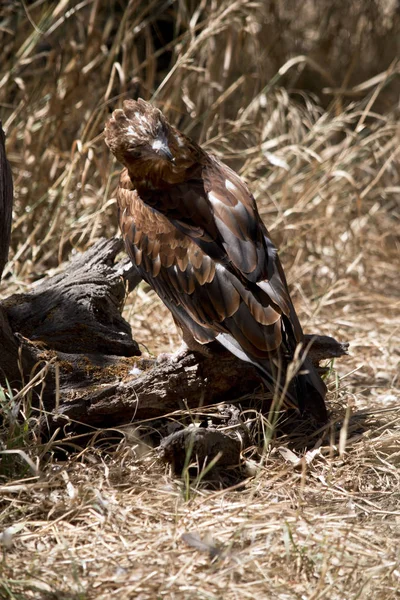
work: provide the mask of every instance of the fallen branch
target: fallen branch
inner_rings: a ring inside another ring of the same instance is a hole
[[[87,380],[87,374],[93,374],[93,368],[102,369],[116,365],[116,356],[131,357],[140,354],[137,343],[132,339],[130,325],[121,317],[126,291],[132,289],[141,279],[126,258],[115,264],[116,255],[124,248],[121,239],[114,238],[110,240],[102,239],[86,252],[75,257],[61,273],[40,283],[29,293],[10,296],[0,305],[0,381],[9,383],[13,387],[19,387],[22,381],[26,381],[37,363],[41,363],[57,357],[63,379],[73,380],[76,386]],[[55,377],[53,366],[47,376],[46,400],[50,404],[54,395]]]
[[[252,393],[262,385],[260,377],[254,367],[222,351],[218,356],[218,360],[191,353],[181,358],[178,362],[166,361],[159,364],[149,361],[137,359],[127,360],[114,364],[119,379],[106,386],[99,372],[98,383],[94,383],[77,393],[76,387],[69,379],[64,380],[61,390],[62,401],[54,420],[59,424],[66,420],[100,426],[113,426],[124,423],[158,418],[178,410],[192,409],[221,402],[231,402]],[[323,359],[328,359],[346,354],[347,345],[322,335],[322,350],[319,349],[318,336],[314,336],[315,355]],[[134,367],[145,370],[142,374],[131,375],[130,370]],[[313,407],[307,406],[308,413],[313,414]],[[269,403],[267,399],[265,412],[268,412]],[[318,421],[318,414],[313,415]]]
[[[107,355],[132,356],[140,354],[137,344],[132,338],[129,324],[122,318],[121,313],[124,304],[127,283],[130,290],[140,281],[140,277],[126,259],[120,263],[114,265],[116,256],[123,248],[123,243],[118,237],[109,240],[103,239],[98,242],[86,252],[75,257],[61,273],[42,282],[27,294],[16,294],[4,301],[3,306],[6,311],[11,328],[33,342],[42,342],[48,349],[76,354],[89,353]]]

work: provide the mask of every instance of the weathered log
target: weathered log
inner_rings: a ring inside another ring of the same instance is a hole
[[[0,280],[6,261],[7,263],[11,231],[11,226],[13,199],[13,184],[11,170],[10,166],[6,157],[5,144],[5,135],[0,122]]]
[[[4,385],[6,381],[13,387],[28,379],[33,366],[55,358],[61,366],[61,381],[68,379],[70,388],[88,385],[91,377],[99,377],[99,369],[103,381],[108,382],[116,377],[111,375],[118,356],[130,357],[141,354],[131,335],[130,325],[120,316],[126,292],[132,289],[141,280],[136,271],[126,259],[114,265],[117,254],[122,250],[123,244],[119,238],[100,240],[88,251],[75,257],[61,273],[39,283],[30,293],[14,295],[5,300],[0,308],[0,380]],[[48,370],[45,400],[54,398],[55,371],[54,365]],[[112,369],[107,377],[107,368]]]
[[[259,375],[253,367],[227,354],[219,355],[218,360],[190,352],[176,361],[164,361],[160,364],[153,364],[149,367],[152,361],[142,361],[136,358],[135,365],[122,363],[118,379],[112,385],[105,385],[98,381],[77,395],[75,387],[69,387],[69,383],[65,382],[61,389],[62,400],[58,412],[58,422],[64,418],[99,426],[113,426],[124,423],[149,419],[155,419],[175,411],[191,409],[239,398],[261,386]],[[145,369],[143,373],[138,375],[129,375],[133,365],[138,369]]]
[[[231,402],[250,394],[263,386],[260,377],[254,367],[225,352],[221,352],[216,356],[211,357],[190,353],[182,357],[177,361],[167,361],[151,365],[151,361],[144,361],[137,359],[121,362],[118,379],[110,385],[104,385],[99,377],[98,382],[78,392],[72,382],[64,378],[61,390],[61,404],[54,418],[58,424],[69,420],[99,426],[114,426],[124,423],[158,418],[176,411],[196,408],[221,402]],[[313,336],[315,351],[320,360],[346,355],[348,346],[322,335],[322,350],[317,350],[319,336]],[[133,364],[138,369],[144,369],[144,373],[129,374]],[[270,394],[262,393],[266,400],[265,407],[268,411]],[[313,416],[313,406],[307,406],[308,412]],[[317,421],[319,416],[315,414]]]
[[[107,355],[132,356],[141,354],[137,344],[132,338],[129,324],[122,318],[121,314],[126,293],[125,281],[130,280],[129,286],[135,286],[140,277],[126,261],[114,265],[116,255],[122,250],[123,244],[119,238],[108,240],[102,239],[86,252],[75,257],[63,272],[40,283],[30,293],[13,295],[3,302],[12,330],[35,342],[42,342],[47,348],[58,351],[77,354],[88,353]]]

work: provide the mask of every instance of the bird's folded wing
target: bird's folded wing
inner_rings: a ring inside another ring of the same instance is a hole
[[[258,359],[266,358],[268,353],[278,349],[282,340],[282,311],[260,287],[256,286],[250,291],[235,270],[224,264],[216,261],[197,245],[196,241],[176,228],[172,222],[161,214],[145,205],[138,196],[137,192],[120,187],[118,192],[121,211],[120,216],[121,229],[129,253],[144,279],[148,281],[179,321],[185,325],[199,342],[204,343],[216,338],[221,333],[233,336],[247,355]]]
[[[199,163],[198,168],[188,180],[163,191],[151,192],[143,200],[163,214],[183,233],[191,238],[200,247],[215,260],[225,263],[229,263],[251,281],[263,280],[273,274],[273,261],[277,253],[272,243],[265,239],[265,231],[259,218],[254,199],[243,182],[233,171],[213,157],[208,156],[204,163]]]
[[[190,179],[169,189],[150,193],[144,201],[165,216],[182,233],[190,238],[203,252],[235,274],[251,289],[258,291],[254,286],[261,288],[270,299],[291,321],[297,343],[302,339],[301,328],[291,302],[285,278],[275,246],[271,242],[267,231],[259,216],[254,199],[247,187],[237,174],[215,158],[208,156]]]

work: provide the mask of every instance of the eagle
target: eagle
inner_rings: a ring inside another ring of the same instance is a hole
[[[149,102],[139,99],[123,101],[123,109],[115,109],[105,128],[105,141],[111,151],[124,168],[121,173],[117,193],[119,224],[128,255],[142,277],[154,290],[171,312],[176,323],[182,330],[184,342],[190,350],[205,350],[218,344],[240,359],[254,365],[268,388],[281,393],[289,406],[295,406],[301,413],[306,408],[322,422],[327,418],[325,403],[326,387],[307,355],[303,332],[290,297],[285,276],[277,251],[259,214],[254,197],[238,174],[168,122],[163,113]],[[296,353],[301,359],[301,366],[288,383],[287,370]]]

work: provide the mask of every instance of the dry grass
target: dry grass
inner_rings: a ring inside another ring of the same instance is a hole
[[[254,192],[261,212],[281,254],[301,319],[308,332],[326,333],[351,343],[351,356],[339,363],[330,380],[331,432],[307,453],[295,450],[289,436],[275,440],[265,451],[261,465],[248,464],[251,477],[235,490],[209,490],[173,479],[159,464],[154,453],[130,437],[112,449],[89,448],[65,457],[50,456],[31,426],[38,417],[30,408],[29,390],[12,402],[13,391],[0,391],[0,409],[5,419],[0,433],[2,446],[14,453],[3,454],[0,473],[1,537],[4,552],[0,572],[0,598],[19,599],[183,598],[220,599],[359,599],[388,600],[400,597],[400,560],[398,548],[400,514],[399,301],[399,220],[400,164],[398,110],[394,101],[399,79],[399,18],[395,4],[380,1],[331,3],[307,1],[300,12],[292,2],[144,2],[64,1],[50,3],[39,0],[33,3],[6,2],[1,19],[0,107],[15,181],[15,217],[10,261],[0,288],[1,297],[29,288],[34,281],[58,269],[71,252],[87,248],[100,236],[116,233],[115,202],[112,195],[118,171],[100,137],[104,119],[124,96],[153,98],[178,125],[242,172]],[[125,311],[136,339],[154,353],[175,348],[178,339],[169,316],[153,293],[141,285],[127,301]],[[16,418],[21,410],[26,418],[22,425]],[[196,533],[187,544],[181,536]]]
[[[400,413],[398,409],[384,415],[367,417],[357,433],[349,435],[346,451],[340,458],[334,447],[325,447],[297,465],[285,461],[277,448],[266,455],[264,465],[241,488],[234,491],[193,490],[191,500],[185,501],[182,485],[163,472],[152,455],[135,460],[131,447],[123,447],[109,458],[91,450],[68,462],[48,465],[38,480],[11,483],[0,488],[3,498],[2,526],[13,526],[16,531],[14,544],[6,550],[2,570],[3,597],[20,598],[252,598],[370,598],[385,599],[398,598],[400,570],[397,544],[400,494],[398,463]],[[182,541],[182,534],[195,533],[205,542],[205,551],[199,551]]]

